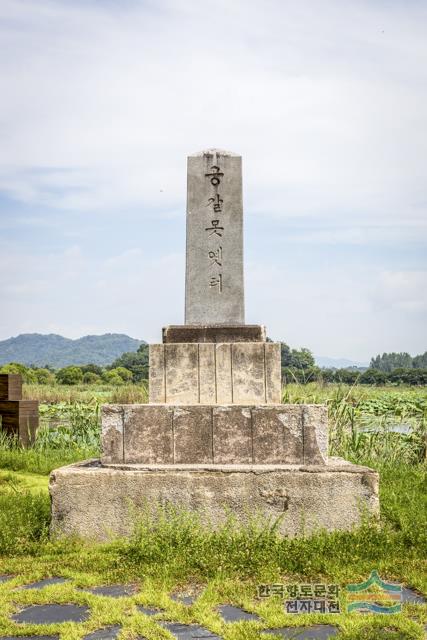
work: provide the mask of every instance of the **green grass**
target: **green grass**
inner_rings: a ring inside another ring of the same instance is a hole
[[[261,600],[256,598],[256,587],[258,583],[336,582],[343,586],[366,579],[375,568],[383,579],[398,581],[427,595],[427,540],[426,465],[386,465],[381,468],[381,522],[368,522],[352,532],[319,533],[308,537],[290,539],[279,536],[273,524],[254,522],[245,528],[230,519],[224,527],[216,531],[206,527],[192,514],[171,510],[148,510],[140,516],[131,539],[96,545],[78,540],[48,541],[49,503],[45,487],[40,492],[27,490],[32,476],[3,472],[0,484],[0,572],[18,576],[12,584],[0,585],[0,633],[11,633],[17,630],[6,618],[6,612],[19,605],[47,602],[78,602],[91,604],[93,616],[81,629],[87,632],[105,624],[124,623],[124,633],[143,632],[149,640],[160,637],[156,626],[136,612],[134,603],[152,604],[166,609],[166,617],[184,622],[200,622],[229,639],[256,638],[261,625],[257,623],[241,623],[225,630],[214,611],[216,604],[230,602],[260,614],[266,626],[324,623],[338,624],[345,638],[380,637],[381,628],[396,627],[401,635],[382,637],[423,638],[420,625],[427,622],[427,605],[406,605],[402,614],[391,616],[360,616],[356,614],[293,616],[285,615],[278,599]],[[38,592],[12,592],[12,587],[51,575],[59,575],[72,578],[74,587],[111,583],[136,583],[142,591],[139,595],[107,606],[104,599],[75,591],[71,585],[60,585]],[[188,609],[170,600],[170,592],[182,591],[204,593],[195,606]],[[80,637],[75,625],[58,625],[49,629],[39,629],[37,633],[60,632],[63,639]]]
[[[136,515],[134,535],[128,540],[114,540],[107,544],[92,544],[75,539],[51,541],[48,536],[50,509],[46,477],[51,469],[97,452],[96,432],[98,403],[48,406],[43,417],[56,427],[42,433],[34,448],[24,451],[14,443],[0,442],[0,572],[17,576],[12,582],[0,584],[0,636],[18,633],[18,627],[9,621],[8,613],[29,603],[74,602],[90,605],[91,618],[81,626],[70,623],[41,628],[28,627],[29,634],[60,633],[61,640],[73,640],[107,624],[123,624],[122,638],[134,638],[140,635],[150,640],[170,639],[170,635],[137,611],[136,604],[155,605],[166,610],[160,617],[185,622],[199,622],[227,640],[257,640],[261,628],[322,623],[338,624],[341,638],[356,640],[390,638],[415,639],[425,637],[421,626],[427,623],[427,605],[406,605],[401,614],[390,616],[350,614],[297,616],[285,615],[281,601],[276,598],[261,600],[256,598],[256,585],[262,582],[336,582],[343,586],[366,579],[375,568],[383,579],[398,581],[427,595],[427,476],[419,441],[395,434],[388,440],[386,430],[375,446],[362,445],[355,438],[363,415],[412,418],[422,436],[424,427],[423,399],[426,390],[391,397],[392,389],[366,396],[366,390],[345,388],[311,389],[286,389],[291,401],[320,401],[318,394],[328,401],[333,432],[332,447],[359,462],[368,462],[380,471],[381,516],[379,521],[366,521],[363,526],[350,532],[319,533],[295,539],[282,538],[273,523],[255,522],[243,527],[231,519],[217,531],[203,525],[194,515],[165,508],[157,510],[153,507]],[[138,584],[138,595],[114,601],[75,589],[79,587],[119,582]],[[246,622],[225,626],[215,611],[216,604],[233,603],[260,614],[263,622]],[[12,591],[16,586],[52,575],[70,577],[73,583],[53,586],[41,591]],[[187,608],[169,598],[176,590],[201,594],[194,606]]]
[[[103,403],[144,403],[148,402],[148,389],[146,381],[136,384],[126,384],[115,386],[110,384],[80,385],[62,385],[58,384],[52,385],[28,384],[23,384],[23,395],[24,399],[28,399],[37,400],[42,403],[47,404],[57,404],[62,402],[69,403],[90,403],[94,402]]]

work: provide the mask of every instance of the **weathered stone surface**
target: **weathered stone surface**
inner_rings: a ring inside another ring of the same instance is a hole
[[[103,463],[114,463],[124,461],[124,405],[111,404],[101,406],[101,459]]]
[[[163,344],[151,344],[149,347],[149,403],[162,403],[166,402],[166,390],[165,367],[165,352]]]
[[[264,347],[265,351],[265,382],[266,402],[267,404],[274,403],[276,404],[281,402],[282,391],[281,374],[281,344],[266,342]]]
[[[212,461],[212,411],[210,407],[200,406],[193,406],[189,407],[175,407],[173,414],[174,454],[174,463],[190,463],[195,460],[203,463]]]
[[[205,325],[214,324],[244,324],[243,238],[243,218],[241,157],[232,153],[215,149],[188,156],[187,189],[187,230],[185,324]]]
[[[198,348],[198,344],[164,344],[165,356],[166,402],[180,404],[196,404],[199,400],[199,369]]]
[[[161,463],[173,463],[173,410],[166,405],[123,405],[124,421],[124,462],[131,463],[137,462],[150,464]]]
[[[327,460],[328,450],[328,411],[326,405],[315,405],[301,405],[302,409],[304,436],[304,462],[312,464],[322,464]]]
[[[281,403],[280,343],[252,342],[228,343],[177,343],[150,345],[150,399],[150,403],[191,404],[266,404]]]
[[[266,342],[266,337],[265,325],[206,325],[202,326],[194,325],[172,325],[163,328],[162,332],[163,338],[163,343],[218,343],[241,342]]]
[[[253,461],[252,440],[252,430],[251,407],[226,406],[214,408],[212,416],[213,420],[213,457],[212,462],[223,464],[233,464],[238,460],[239,463],[250,463]]]
[[[194,464],[201,462],[217,462],[223,464],[243,464],[253,462],[257,464],[325,464],[327,457],[327,409],[316,405],[200,405],[141,404],[137,405],[105,405],[102,409],[102,464],[134,463],[139,464],[171,464],[176,461]],[[201,346],[215,348],[214,344]]]
[[[281,405],[272,407],[257,407],[252,410],[253,428],[253,441],[254,463],[259,464],[279,464],[283,463],[292,464],[303,464],[303,429],[301,405]]]
[[[238,343],[231,345],[232,361],[232,381],[233,403],[240,404],[250,404],[254,403],[265,402],[265,370],[264,349],[265,345],[260,343]]]
[[[215,346],[216,380],[216,403],[223,405],[233,403],[232,378],[231,344],[220,343]]]
[[[378,514],[378,474],[371,469],[350,464],[340,459],[333,458],[325,465],[154,465],[102,467],[96,461],[76,464],[53,471],[50,480],[50,490],[52,501],[52,533],[59,535],[77,534],[89,538],[104,540],[111,534],[130,535],[135,517],[128,502],[137,506],[143,504],[155,505],[167,501],[180,507],[200,514],[201,519],[209,526],[219,526],[226,517],[227,510],[232,512],[238,520],[245,522],[249,514],[275,519],[280,515],[284,515],[278,526],[282,534],[294,535],[311,532],[319,528],[347,530],[360,523],[364,511],[373,514]]]
[[[199,371],[198,375],[199,379],[199,402],[202,404],[216,404],[216,375],[215,364],[216,360],[215,355],[215,344],[202,343],[198,345],[199,353]]]

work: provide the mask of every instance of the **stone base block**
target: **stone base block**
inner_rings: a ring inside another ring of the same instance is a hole
[[[236,342],[232,343],[178,343],[154,344],[149,346],[149,403],[184,404],[272,404],[281,402],[281,374],[280,343],[264,342]]]
[[[163,328],[162,333],[163,339],[163,343],[219,343],[242,342],[266,342],[266,336],[265,326],[261,325],[223,325],[171,325]]]
[[[102,463],[171,464],[177,463],[194,464],[325,464],[327,460],[328,440],[328,424],[327,407],[323,405],[312,405],[290,404],[246,406],[232,405],[201,405],[135,404],[131,405],[104,405],[101,410],[102,434]]]
[[[137,508],[170,504],[199,514],[206,526],[216,527],[225,521],[227,513],[232,513],[239,521],[246,522],[251,515],[274,520],[280,517],[279,531],[283,534],[293,536],[321,529],[334,530],[348,530],[360,524],[362,516],[367,514],[376,515],[379,509],[378,492],[378,474],[369,468],[357,466],[335,457],[323,466],[269,465],[165,465],[130,467],[125,465],[101,466],[99,461],[89,461],[68,466],[53,471],[50,478],[50,490],[52,505],[52,534],[57,535],[77,535],[96,540],[106,540],[112,535],[127,536],[132,533]]]

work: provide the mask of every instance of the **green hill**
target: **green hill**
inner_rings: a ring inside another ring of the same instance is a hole
[[[0,365],[12,362],[16,362],[28,365],[42,366],[47,365],[58,368],[74,364],[79,365],[91,363],[102,365],[108,365],[125,352],[135,352],[144,341],[135,339],[123,334],[88,335],[78,339],[72,340],[56,334],[43,335],[35,333],[33,334],[22,334],[0,342]]]

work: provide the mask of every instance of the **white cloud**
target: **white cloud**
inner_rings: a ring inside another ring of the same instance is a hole
[[[373,304],[376,309],[392,311],[401,311],[409,313],[416,312],[427,312],[427,270],[421,271],[414,270],[410,271],[385,271],[381,272],[372,292],[372,296]]]
[[[100,211],[133,205],[170,209],[185,200],[185,155],[210,145],[234,149],[244,155],[246,205],[249,210],[267,215],[340,216],[343,210],[352,218],[420,221],[425,212],[426,152],[426,110],[419,107],[426,100],[427,46],[422,26],[427,11],[419,4],[350,3],[327,0],[318,4],[284,1],[216,3],[214,7],[194,1],[133,2],[125,4],[4,0],[0,9],[4,22],[0,34],[6,54],[0,57],[2,93],[9,98],[0,105],[4,134],[0,157],[2,168],[1,186],[23,200],[57,207]]]

